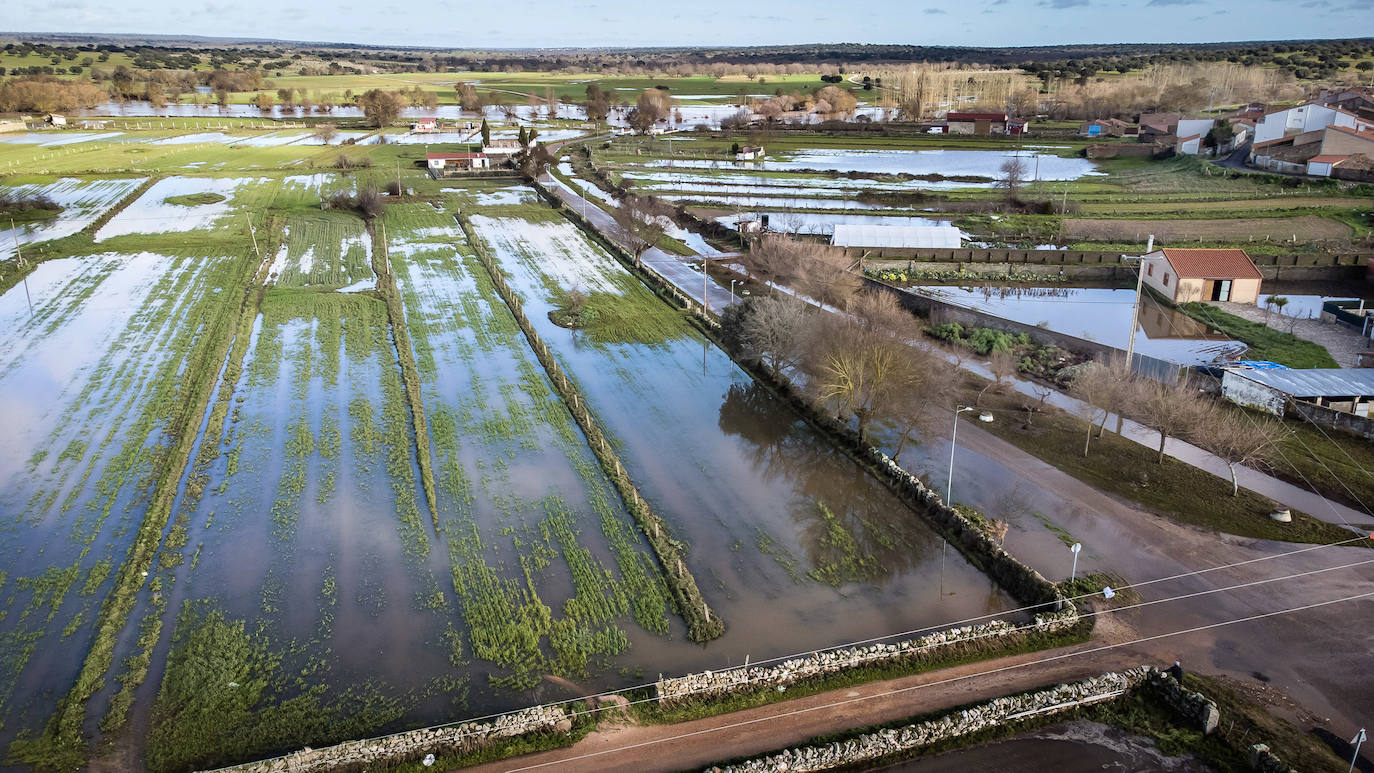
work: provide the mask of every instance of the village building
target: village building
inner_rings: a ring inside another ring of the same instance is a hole
[[[45,122],[53,126],[67,126],[67,120],[65,116],[58,114],[49,114],[45,116]]]
[[[986,136],[991,135],[1020,135],[1028,132],[1028,125],[1026,121],[1012,118],[1006,113],[949,112],[946,117],[946,133],[953,134],[976,135]]]
[[[428,153],[426,157],[429,174],[436,179],[441,177],[457,175],[490,168],[491,160],[486,154],[475,152],[464,152],[462,153]]]
[[[1348,414],[1357,417],[1367,418],[1374,398],[1374,369],[1367,368],[1293,369],[1282,367],[1253,368],[1239,366],[1225,368],[1222,379],[1222,395],[1236,404],[1260,409],[1281,417],[1290,410],[1327,424],[1336,425],[1361,423],[1347,417],[1345,422],[1330,413]],[[1313,410],[1310,405],[1326,410]]]
[[[1370,121],[1374,121],[1374,87],[1365,86],[1349,88],[1338,90],[1324,90],[1315,101],[1326,106],[1338,108]]]
[[[1141,115],[1138,122],[1139,126],[1137,135],[1140,142],[1155,142],[1163,138],[1176,136],[1178,123],[1182,119],[1182,115],[1177,113],[1146,113]]]
[[[764,158],[766,154],[763,147],[746,146],[741,148],[735,155],[735,160],[754,160]]]
[[[1263,276],[1243,249],[1216,249],[1166,248],[1146,254],[1142,259],[1143,283],[1171,303],[1176,304],[1199,301],[1229,301],[1239,303],[1256,303]]]
[[[951,226],[896,226],[849,224],[835,224],[830,244],[844,249],[846,255],[871,258],[886,257],[912,257],[917,249],[943,248],[957,248],[961,246],[963,234],[959,229]]]
[[[23,120],[0,120],[0,133],[19,131],[24,131],[28,127]]]
[[[1331,125],[1358,130],[1374,130],[1374,120],[1363,118],[1354,113],[1335,107],[1310,102],[1268,113],[1256,124],[1254,140],[1257,145],[1287,137],[1325,129]]]
[[[410,131],[413,133],[426,133],[437,132],[439,129],[438,123],[436,119],[431,118],[429,119],[422,119],[410,124]]]
[[[1335,125],[1325,128],[1255,144],[1252,148],[1252,163],[1259,168],[1287,173],[1342,177],[1346,179],[1363,180],[1362,162],[1353,159],[1356,155],[1374,159],[1374,128],[1362,131]]]

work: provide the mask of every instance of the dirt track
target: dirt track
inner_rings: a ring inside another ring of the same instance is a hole
[[[1298,242],[1317,240],[1349,238],[1352,232],[1349,226],[1314,215],[1305,215],[1300,217],[1236,219],[1185,219],[1151,220],[1072,218],[1064,221],[1064,234],[1073,239],[1113,241],[1144,241],[1148,234],[1154,234],[1159,242],[1181,244],[1187,241],[1243,241],[1251,240],[1287,241],[1296,236]]]

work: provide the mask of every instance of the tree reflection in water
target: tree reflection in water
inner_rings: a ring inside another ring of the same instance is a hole
[[[881,585],[932,560],[938,563],[941,539],[897,497],[803,421],[785,402],[751,380],[748,384],[734,384],[727,390],[719,411],[719,427],[725,433],[746,440],[752,447],[752,460],[757,470],[770,480],[786,481],[796,493],[786,507],[798,529],[797,539],[806,555],[812,578],[834,584],[857,581]]]

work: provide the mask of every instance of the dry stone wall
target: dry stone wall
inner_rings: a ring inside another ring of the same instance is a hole
[[[804,680],[839,673],[859,667],[890,664],[939,654],[976,643],[995,646],[1002,641],[1032,631],[1039,633],[1057,633],[1074,626],[1079,620],[1076,608],[1070,607],[1059,612],[1037,615],[1032,623],[1020,626],[1004,620],[940,631],[913,640],[820,652],[786,660],[775,666],[749,666],[717,672],[710,671],[673,678],[660,677],[656,684],[656,697],[661,706],[737,693],[782,688]]]
[[[454,754],[479,750],[500,741],[526,735],[571,732],[573,722],[563,708],[554,706],[532,708],[501,716],[490,722],[472,722],[406,732],[369,740],[351,741],[318,749],[306,748],[285,756],[219,769],[236,773],[310,773],[333,770],[345,766],[391,763],[420,758],[427,754]]]
[[[725,767],[708,768],[709,773],[761,773],[818,771],[875,760],[988,729],[1016,720],[1059,712],[1116,698],[1145,681],[1155,669],[1141,667],[1107,674],[1022,695],[1004,697],[938,718],[897,728],[880,730],[848,740],[823,745],[799,747]]]

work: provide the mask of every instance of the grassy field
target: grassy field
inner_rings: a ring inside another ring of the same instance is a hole
[[[1326,349],[1320,345],[1274,329],[1261,323],[1249,321],[1202,303],[1185,303],[1178,307],[1180,311],[1248,345],[1247,358],[1272,361],[1293,368],[1334,368],[1339,367]]]

